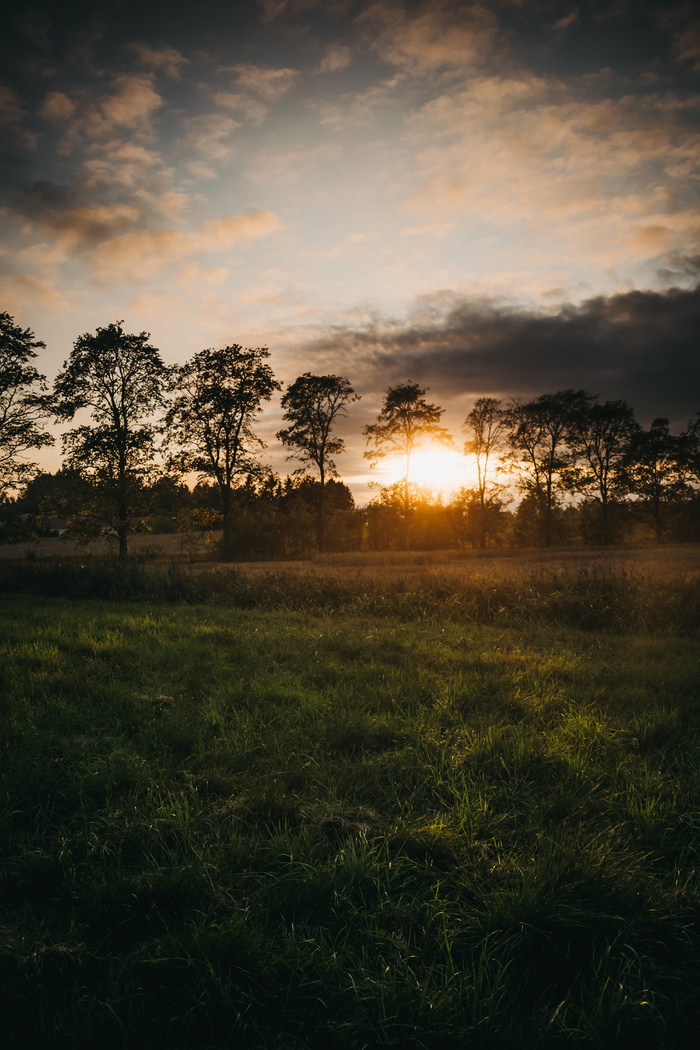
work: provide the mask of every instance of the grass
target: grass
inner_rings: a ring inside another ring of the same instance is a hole
[[[241,573],[161,576],[161,601],[154,603],[155,577],[135,577],[119,602],[45,596],[57,582],[49,574],[23,581],[33,592],[0,598],[2,658],[2,906],[0,910],[0,991],[6,1045],[137,1048],[337,1048],[690,1047],[700,1011],[699,738],[700,687],[697,607],[682,578],[543,574],[515,579],[491,573],[472,581],[424,577],[424,605],[414,578],[384,590],[356,577]],[[216,601],[196,601],[207,581]],[[660,626],[660,607],[674,613]]]
[[[122,574],[113,563],[94,559],[69,559],[0,561],[0,594],[24,591],[37,596],[217,605],[273,611],[304,611],[321,614],[329,612],[408,620],[471,620],[494,624],[550,623],[601,631],[695,632],[700,622],[700,547],[688,547],[672,556],[669,549],[604,551],[595,556],[582,551],[541,552],[482,558],[479,552],[460,552],[473,557],[446,557],[440,563],[435,555],[412,554],[323,556],[312,563],[267,563],[236,566],[154,566],[135,562]]]

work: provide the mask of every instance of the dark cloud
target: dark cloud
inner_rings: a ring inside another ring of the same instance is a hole
[[[441,318],[401,326],[380,321],[360,331],[335,332],[332,339],[318,344],[312,352],[324,353],[333,345],[337,351],[343,345],[351,376],[353,357],[362,371],[364,389],[375,393],[408,378],[426,385],[444,400],[484,395],[528,397],[569,387],[585,388],[605,399],[626,398],[636,407],[641,420],[663,415],[682,426],[700,407],[700,286],[689,290],[674,288],[664,292],[638,291],[591,299],[578,306],[566,305],[554,313],[528,311],[496,302],[463,301],[446,310]]]
[[[77,186],[66,186],[46,181],[36,181],[22,188],[17,194],[14,202],[17,212],[43,229],[68,238],[69,244],[79,250],[88,249],[118,235],[143,226],[146,219],[144,209],[114,200],[91,199]]]
[[[659,280],[665,285],[669,286],[690,281],[697,281],[700,277],[700,255],[686,256],[673,254],[669,259],[669,266],[658,270]]]

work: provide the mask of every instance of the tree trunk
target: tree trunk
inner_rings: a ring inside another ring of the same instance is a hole
[[[609,506],[607,500],[603,500],[601,503],[601,539],[602,545],[607,546],[610,542],[609,513]]]
[[[404,525],[405,531],[404,542],[405,550],[410,552],[411,538],[410,503],[409,494],[408,465],[408,456],[407,459],[406,474],[404,480]]]
[[[117,534],[118,538],[118,561],[120,572],[126,568],[128,561],[128,509],[125,501],[120,499],[118,510]]]
[[[553,522],[553,495],[551,489],[551,479],[547,478],[547,483],[545,497],[543,504],[544,517],[543,524],[543,543],[544,547],[548,547],[552,545]]]
[[[656,540],[657,544],[664,544],[664,509],[660,500],[654,498],[652,505],[653,525],[656,536]]]
[[[230,562],[233,558],[233,528],[231,498],[231,493],[230,488],[224,486],[221,491],[222,501],[222,524],[223,528],[222,547],[222,559]]]
[[[322,468],[320,471],[320,484],[317,502],[317,544],[319,553],[323,554],[325,551],[325,474]]]
[[[126,532],[120,527],[118,531],[119,551],[118,557],[120,569],[124,569],[128,562],[128,544]]]
[[[487,548],[487,524],[485,498],[485,494],[482,489],[480,492],[480,518],[479,541],[479,548],[483,550]]]

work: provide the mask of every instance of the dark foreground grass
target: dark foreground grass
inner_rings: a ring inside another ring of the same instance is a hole
[[[318,609],[307,595],[307,610],[4,598],[2,612],[2,888],[0,982],[5,1046],[88,1048],[404,1048],[610,1047],[681,1048],[695,1046],[700,1005],[699,645],[689,622],[624,634],[509,617],[485,623],[435,599],[423,618],[398,605],[379,616],[358,605],[331,612]]]

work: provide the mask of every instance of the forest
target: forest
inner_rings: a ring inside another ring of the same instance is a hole
[[[139,532],[221,535],[216,553],[224,560],[305,557],[317,552],[605,545],[624,542],[692,542],[700,540],[700,412],[677,434],[662,416],[643,427],[625,400],[603,401],[589,391],[569,389],[526,398],[465,397],[466,415],[460,436],[442,426],[443,408],[427,399],[429,389],[409,380],[386,389],[376,422],[362,428],[369,468],[390,455],[403,463],[401,481],[381,487],[366,507],[356,507],[338,461],[346,446],[337,432],[349,405],[360,399],[347,376],[302,374],[282,392],[283,426],[276,435],[297,467],[282,478],[260,460],[265,446],[254,430],[265,406],[281,388],[271,367],[269,349],[233,345],[200,351],[182,365],[167,366],[147,333],[127,333],[119,321],[80,336],[51,387],[35,363],[45,345],[3,312],[0,321],[0,541],[10,544],[60,533],[83,542],[105,533],[114,536],[122,564],[129,556],[129,537]],[[411,480],[412,455],[427,442],[462,451],[473,464],[472,481],[447,499]],[[62,434],[62,467],[54,474],[42,471],[31,456],[55,441],[51,424],[81,422]]]

